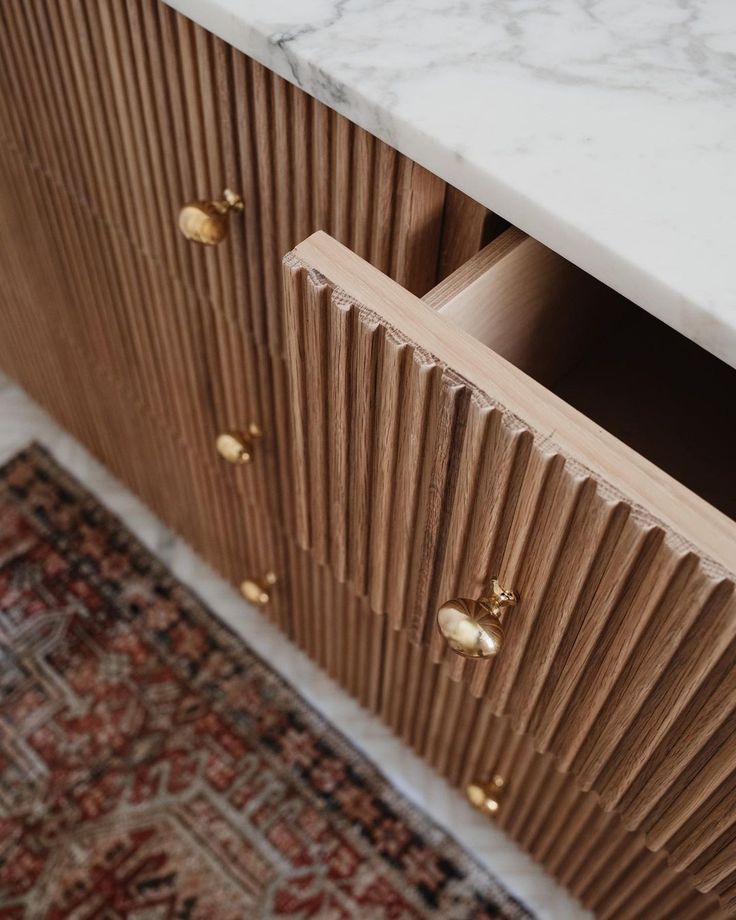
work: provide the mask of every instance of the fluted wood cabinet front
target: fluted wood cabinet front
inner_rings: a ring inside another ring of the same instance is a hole
[[[60,4],[46,0],[10,0],[0,5],[0,128],[4,256],[32,287],[23,309],[43,312],[88,364],[101,367],[158,417],[160,427],[216,469],[213,442],[219,432],[256,421],[267,435],[261,449],[267,459],[247,477],[224,472],[245,495],[265,504],[268,513],[284,520],[288,498],[276,453],[284,441],[281,258],[314,229],[326,228],[415,292],[422,293],[481,245],[487,212],[420,167],[156,0],[74,0]],[[213,250],[187,241],[176,229],[178,211],[188,200],[218,198],[226,185],[239,191],[246,203],[242,214],[231,218],[228,238]],[[465,234],[455,232],[462,217]]]
[[[601,444],[575,436],[569,415],[522,374],[500,371],[502,361],[417,299],[471,257],[494,232],[486,209],[156,0],[4,0],[0,10],[0,365],[233,584],[277,573],[264,614],[457,786],[502,767],[514,779],[498,818],[505,829],[588,905],[605,917],[660,916],[669,904],[679,917],[715,916],[714,898],[694,891],[693,884],[736,905],[735,780],[736,621],[729,551],[721,552],[723,530],[705,523],[698,503],[686,509],[697,523],[686,533],[655,513],[671,487],[648,472],[640,482],[606,478],[595,464]],[[476,596],[495,573],[511,582],[521,601],[508,615],[505,647],[495,663],[463,664],[445,652],[433,623],[438,602],[458,594]],[[243,196],[244,212],[230,214],[228,236],[215,248],[196,246],[177,231],[178,210],[189,200],[219,199],[226,187]],[[230,466],[214,449],[219,433],[260,427],[251,464]],[[605,878],[608,857],[615,860],[614,881]],[[625,472],[631,457],[613,452]],[[669,857],[678,875],[662,868]]]
[[[643,834],[628,832],[617,813],[603,811],[595,794],[581,792],[571,775],[558,771],[553,755],[536,753],[531,736],[515,733],[508,718],[496,718],[484,699],[477,698],[440,663],[431,663],[405,631],[393,629],[387,617],[374,613],[365,599],[357,596],[345,582],[338,581],[326,567],[316,565],[309,554],[288,541],[287,579],[296,597],[290,635],[337,682],[388,725],[401,739],[463,794],[469,783],[485,783],[498,773],[505,780],[494,822],[586,907],[605,920],[714,920],[730,915],[719,907],[717,896],[696,891],[686,873],[677,873],[669,866],[666,852],[651,853]]]
[[[667,851],[675,868],[689,871],[702,891],[717,890],[729,898],[736,878],[736,801],[733,722],[736,699],[736,604],[732,572],[655,514],[660,502],[677,515],[678,485],[619,444],[598,434],[593,446],[597,466],[583,464],[586,446],[580,439],[574,456],[568,447],[589,422],[326,235],[316,233],[285,259],[286,341],[292,399],[297,540],[412,641],[483,698],[491,713],[508,716],[515,729],[530,733],[538,750],[553,753],[560,768],[573,773],[582,788],[594,790],[606,808],[619,811],[627,828],[646,830],[649,846]],[[479,597],[495,575],[520,595],[519,604],[507,613],[505,645],[492,661],[467,662],[448,651],[434,624],[437,607],[452,596]],[[701,515],[703,541],[727,560],[735,553],[706,507],[682,489],[684,527]],[[647,507],[640,498],[647,474]],[[543,436],[535,419],[554,432]],[[608,478],[602,468],[609,450]]]
[[[488,212],[431,174],[157,0],[10,1],[0,4],[0,357],[3,366],[162,516],[236,583],[249,570],[260,530],[275,522],[288,532],[292,522],[287,377],[282,345],[283,303],[280,262],[285,252],[315,228],[325,227],[413,290],[422,293],[481,246]],[[237,189],[246,203],[242,214],[231,217],[228,238],[212,249],[188,242],[177,230],[177,214],[187,200],[219,198],[225,185]],[[230,467],[214,451],[217,435],[252,424],[263,431],[248,467]]]
[[[464,205],[445,183],[157,0],[72,0],[61,4],[46,0],[9,0],[0,5],[1,127],[4,146],[96,216],[194,294],[212,304],[261,343],[279,347],[283,311],[279,275],[282,256],[314,229],[324,228],[413,291],[421,293],[473,251],[472,235],[465,240],[471,251],[455,252],[452,239],[443,239],[444,214]],[[247,206],[225,245],[231,257],[189,244],[171,230],[180,207],[189,199],[218,197],[227,185],[242,194]],[[475,221],[480,232],[485,210],[475,205]],[[37,215],[55,219],[51,207]],[[136,288],[134,271],[126,280]]]

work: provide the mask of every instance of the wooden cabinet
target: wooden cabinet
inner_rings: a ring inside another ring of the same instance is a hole
[[[13,377],[233,584],[278,575],[264,613],[457,786],[502,768],[525,779],[510,785],[498,821],[532,854],[602,916],[659,916],[666,904],[683,917],[736,907],[736,606],[736,513],[733,373],[541,245],[500,221],[445,183],[155,0],[6,1],[0,11],[0,362]],[[489,661],[467,661],[449,651],[435,625],[437,608],[451,598],[481,597],[494,575],[519,598],[503,615],[501,652]],[[218,199],[227,186],[246,203],[217,247],[194,245],[177,232],[178,211],[189,199]],[[262,430],[248,465],[230,465],[215,450],[217,436],[254,423]]]

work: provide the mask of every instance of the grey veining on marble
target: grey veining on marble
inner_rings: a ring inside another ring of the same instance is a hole
[[[169,4],[400,150],[586,269],[715,354],[736,367],[736,274],[732,253],[736,237],[736,8],[730,0],[417,0],[166,0]]]

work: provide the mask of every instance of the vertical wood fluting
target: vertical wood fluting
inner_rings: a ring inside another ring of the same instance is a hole
[[[21,220],[41,223],[49,230],[16,251],[31,265],[55,263],[59,296],[43,303],[89,360],[101,363],[158,416],[160,424],[212,464],[212,440],[219,431],[258,420],[265,429],[282,426],[285,394],[281,362],[283,310],[280,265],[283,254],[317,227],[329,229],[414,291],[424,291],[439,279],[442,224],[466,216],[470,226],[459,246],[467,256],[480,246],[485,211],[385,145],[161,3],[150,0],[75,0],[61,6],[45,0],[9,0],[0,10],[2,138],[19,190]],[[243,216],[232,219],[229,238],[214,251],[186,242],[175,227],[179,208],[190,198],[218,197],[225,185],[238,189],[247,203]],[[250,476],[249,492],[285,525],[290,525],[288,473],[272,458]],[[17,222],[3,241],[19,239]],[[272,454],[289,440],[271,439]],[[33,80],[17,79],[23,72],[36,74]]]
[[[126,478],[150,505],[188,536],[195,547],[232,581],[237,582],[246,566],[259,573],[275,562],[282,576],[267,614],[364,705],[387,720],[397,733],[456,785],[504,771],[508,793],[499,815],[501,826],[584,903],[605,917],[646,916],[664,901],[675,916],[698,905],[701,916],[718,916],[714,901],[705,895],[693,894],[686,879],[670,874],[660,858],[646,852],[639,837],[625,834],[614,815],[599,816],[594,796],[576,791],[570,777],[556,771],[551,756],[534,754],[530,739],[513,732],[509,720],[492,717],[489,706],[452,678],[444,664],[432,664],[404,631],[391,631],[388,618],[377,614],[344,583],[337,582],[327,568],[315,566],[309,554],[274,534],[252,510],[182,445],[171,440],[142,404],[135,404],[135,420],[131,416],[129,391],[103,372],[92,378],[74,349],[53,347],[59,333],[48,317],[31,313],[36,292],[23,290],[30,281],[24,272],[9,271],[4,252],[2,270],[10,283],[2,296],[17,309],[0,313],[0,357],[17,373],[42,346],[49,360],[33,382],[33,395],[51,406],[62,422],[97,452],[116,474]],[[155,472],[144,463],[133,465],[121,453],[121,445],[134,439],[144,457],[157,457]],[[79,413],[79,403],[91,386],[101,397],[96,414]],[[611,889],[609,854],[615,855],[617,884]],[[588,823],[571,819],[590,816]],[[61,376],[68,385],[58,387]]]
[[[162,4],[147,0],[116,0],[101,6],[91,0],[75,0],[62,6],[43,0],[9,0],[0,10],[2,141],[6,155],[7,193],[1,203],[8,227],[3,241],[30,277],[42,263],[47,284],[32,281],[25,308],[52,316],[71,347],[108,374],[154,414],[162,431],[188,447],[246,498],[261,504],[287,528],[292,526],[285,379],[281,350],[283,314],[280,264],[283,253],[317,227],[326,227],[413,290],[424,291],[439,278],[442,226],[467,218],[468,230],[454,245],[454,260],[479,248],[486,211],[379,141]],[[187,243],[175,229],[177,211],[187,199],[219,195],[225,184],[241,190],[247,204],[243,217],[231,221],[230,238],[215,252]],[[251,422],[262,424],[267,436],[258,449],[264,459],[247,472],[224,470],[213,455],[212,440],[221,431]],[[38,368],[29,359],[15,375],[28,386]],[[79,400],[79,413],[94,412],[92,391]],[[120,462],[134,463],[133,446],[122,446]],[[35,73],[34,80],[17,79],[22,73]]]
[[[378,713],[405,742],[461,789],[472,780],[485,780],[500,772],[507,782],[497,820],[500,827],[599,917],[619,918],[697,916],[714,918],[723,916],[714,897],[694,891],[690,880],[668,868],[664,854],[650,853],[641,835],[628,832],[615,814],[600,811],[595,795],[577,790],[572,778],[556,769],[553,756],[535,753],[530,737],[515,733],[508,718],[493,717],[488,708],[451,677],[442,664],[430,664],[404,632],[389,630],[387,618],[375,614],[344,585],[335,581],[328,569],[315,566],[309,554],[291,545],[289,579],[295,585],[314,585],[312,596],[300,595],[298,629],[312,638],[304,643],[321,666],[372,711]]]
[[[176,280],[262,343],[279,350],[282,336],[282,294],[279,276],[282,255],[317,228],[326,229],[414,292],[424,293],[456,262],[481,247],[486,210],[455,191],[448,197],[447,185],[353,124],[169,8],[152,0],[117,0],[101,5],[91,0],[75,0],[61,6],[45,0],[10,0],[2,5],[4,142],[159,266],[165,276]],[[216,252],[190,245],[175,232],[177,211],[188,199],[217,197],[226,185],[241,191],[247,205],[242,219],[232,221],[230,237]],[[450,259],[440,255],[443,222],[465,219],[469,230],[453,245],[461,251]],[[14,75],[33,72],[35,80],[14,80]]]
[[[286,354],[291,391],[297,541],[418,647],[416,653],[436,662],[518,730],[531,733],[539,750],[550,752],[630,828],[648,830],[650,846],[670,852],[703,890],[725,890],[736,878],[736,771],[725,753],[734,736],[736,609],[733,582],[688,550],[642,510],[535,437],[504,410],[373,312],[292,254],[285,259]],[[493,662],[463,663],[447,651],[433,624],[437,603],[454,595],[478,596],[494,573],[523,599],[507,616],[505,645]],[[439,763],[435,739],[421,753]],[[724,756],[702,757],[715,743]],[[335,375],[323,364],[338,355]],[[437,705],[455,706],[444,696]]]
[[[532,434],[401,335],[291,261],[281,282],[281,256],[315,229],[325,229],[414,293],[423,293],[480,247],[489,230],[484,209],[319,103],[155,0],[68,0],[5,0],[0,12],[0,362],[34,397],[232,583],[273,570],[281,576],[265,614],[451,781],[460,785],[497,763],[524,778],[510,793],[501,822],[526,849],[604,916],[657,916],[663,903],[683,917],[712,909],[712,899],[687,894],[685,881],[660,870],[667,854],[702,887],[736,904],[736,863],[732,838],[734,705],[732,586],[717,583],[658,529],[534,442]],[[496,573],[511,577],[525,602],[508,625],[510,653],[492,666],[462,667],[445,656],[430,623],[438,597],[479,592]],[[175,230],[177,211],[187,199],[217,197],[226,185],[241,192],[247,205],[221,246],[211,251],[189,244]],[[614,815],[605,815],[513,729],[525,729],[662,853],[652,857],[623,835]],[[217,433],[257,421],[266,432],[250,468],[229,468],[212,451]],[[606,862],[615,867],[616,889],[602,877]],[[283,536],[295,531],[312,558]],[[508,714],[501,731],[494,713]]]

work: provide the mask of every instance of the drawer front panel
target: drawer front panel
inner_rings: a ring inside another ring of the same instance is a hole
[[[387,618],[376,614],[327,568],[315,564],[309,553],[289,544],[288,578],[294,599],[293,638],[328,674],[386,723],[409,746],[461,791],[471,782],[485,782],[498,773],[506,780],[495,820],[507,834],[597,916],[608,918],[646,918],[653,920],[725,917],[715,896],[698,892],[686,873],[676,873],[668,866],[667,853],[648,851],[642,834],[628,832],[617,814],[600,809],[596,795],[580,791],[571,777],[557,769],[552,754],[536,754],[531,737],[515,733],[509,719],[494,716],[487,700],[477,698],[441,664],[431,662],[403,631],[391,629]]]
[[[732,577],[646,511],[535,432],[422,344],[420,320],[414,320],[414,341],[401,331],[401,309],[429,312],[358,261],[320,236],[314,246],[308,241],[285,261],[288,357],[294,427],[296,515],[298,539],[380,613],[489,702],[495,715],[508,715],[515,729],[529,732],[609,808],[618,808],[631,826],[642,826],[665,794],[670,823],[656,844],[670,846],[706,797],[723,795],[731,780],[733,763],[717,757],[699,783],[687,772],[713,744],[732,743],[731,719],[736,697],[736,612]],[[493,574],[520,595],[519,604],[506,613],[504,647],[491,662],[464,662],[448,653],[433,624],[438,605],[453,596],[479,597]],[[700,853],[714,873],[715,851],[702,852],[705,840],[687,835],[691,862]],[[355,288],[349,292],[330,283],[333,257],[335,273],[344,279],[355,269]],[[719,850],[719,870],[731,876],[736,848],[728,842],[728,858]],[[715,812],[729,824],[719,842],[725,842],[736,810]],[[455,331],[446,323],[447,351],[453,353]]]
[[[79,0],[61,5],[50,0],[7,0],[0,10],[0,104],[3,144],[94,210],[105,223],[158,263],[164,271],[246,329],[258,342],[280,348],[282,316],[280,265],[282,255],[313,230],[324,227],[415,292],[425,292],[464,255],[441,235],[446,209],[449,233],[457,240],[451,215],[471,209],[470,225],[476,228],[462,243],[477,250],[486,210],[449,191],[443,182],[157,0]],[[178,211],[188,200],[218,198],[226,186],[241,194],[246,203],[243,215],[231,217],[229,238],[213,249],[189,243],[175,230]]]

